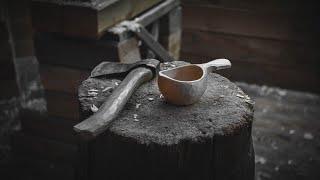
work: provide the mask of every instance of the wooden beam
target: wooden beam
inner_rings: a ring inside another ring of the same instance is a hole
[[[163,62],[170,61],[174,61],[174,58],[170,56],[168,52],[163,48],[161,44],[156,41],[153,37],[144,27],[139,25],[139,24],[132,22],[128,22],[133,24],[128,24],[128,28],[134,32],[137,36],[140,39],[146,44],[149,49],[153,51],[153,53],[159,57],[162,61]],[[134,27],[131,26],[138,26],[137,29]]]
[[[165,0],[167,1],[163,2],[150,10],[146,12],[140,16],[135,18],[133,21],[145,27],[146,26],[150,25],[150,24],[159,19],[171,11],[171,10],[180,5],[180,1],[178,0]],[[122,27],[124,26],[120,23],[116,25],[108,30],[108,33],[111,34],[116,35],[118,36],[120,41],[124,39],[126,39],[132,36],[132,33],[127,29]]]
[[[135,19],[136,22],[144,26],[146,26],[150,24],[156,20],[170,12],[172,9],[180,5],[180,0],[168,0],[160,4],[154,8],[148,11]]]
[[[288,41],[294,41],[301,42],[314,41],[317,34],[317,30],[320,30],[317,21],[316,16],[312,16],[312,12],[305,13],[303,9],[293,13],[275,12],[262,12],[258,11],[237,9],[215,6],[185,5],[183,5],[183,29],[192,29],[196,31],[207,31],[219,33],[230,34],[240,36],[255,37],[274,40],[274,39]]]
[[[32,0],[32,13],[33,23],[36,30],[46,32],[57,32],[72,36],[77,36],[96,39],[102,36],[107,29],[123,20],[132,18],[162,1],[163,0],[150,0],[146,1],[142,0],[133,0],[135,1],[127,0],[103,0],[95,1],[95,3],[91,3],[80,1],[61,1],[39,0]]]
[[[178,60],[180,56],[181,43],[182,29],[182,9],[181,7],[177,7],[173,9],[172,9],[168,14],[160,19],[160,34],[159,41],[169,53],[171,56]]]

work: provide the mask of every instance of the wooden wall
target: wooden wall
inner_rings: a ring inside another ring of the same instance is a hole
[[[246,0],[241,1],[231,0],[183,0],[183,24],[182,59],[194,62],[205,62],[213,58],[218,58],[223,57],[228,58],[232,61],[233,65],[232,69],[227,73],[232,80],[283,87],[306,91],[320,92],[319,80],[320,68],[320,56],[318,39],[319,23],[320,17],[316,10],[316,5],[312,1],[282,0],[264,0],[260,1]]]

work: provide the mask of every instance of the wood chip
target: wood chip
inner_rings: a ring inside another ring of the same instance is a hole
[[[267,159],[261,156],[256,155],[255,159],[255,163],[259,163],[263,165],[264,164],[267,162]]]
[[[97,113],[98,109],[93,103],[90,108],[91,108],[91,111],[95,113],[96,111]]]
[[[313,139],[313,135],[310,133],[304,133],[304,139],[311,140]]]
[[[112,89],[112,87],[107,87],[103,89],[102,92],[108,91]]]
[[[289,129],[289,134],[295,134],[295,130],[291,129],[290,131]]]
[[[235,95],[240,98],[244,98],[246,97],[240,94]]]
[[[137,119],[138,115],[137,114],[133,114],[134,118],[133,121],[138,122],[140,120]]]
[[[99,93],[95,92],[88,91],[88,95],[91,96],[97,96],[98,94]]]
[[[89,89],[88,92],[98,92],[100,90],[94,89]]]

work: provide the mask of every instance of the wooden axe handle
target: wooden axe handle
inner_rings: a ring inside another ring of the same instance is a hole
[[[87,140],[95,137],[103,132],[107,129],[109,124],[114,120],[121,111],[137,87],[153,78],[153,73],[151,69],[144,67],[139,67],[132,70],[120,84],[107,99],[99,108],[97,112],[85,120],[74,126],[74,130]]]

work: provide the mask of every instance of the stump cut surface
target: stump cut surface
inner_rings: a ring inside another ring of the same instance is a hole
[[[173,145],[185,140],[197,142],[214,138],[216,136],[230,136],[235,135],[243,128],[250,127],[253,119],[253,107],[252,102],[246,94],[232,82],[225,78],[212,72],[209,76],[207,89],[199,102],[188,106],[178,106],[172,105],[164,101],[159,92],[156,79],[143,85],[137,89],[118,117],[109,127],[108,132],[144,144],[148,144],[153,143],[161,145]],[[92,114],[92,105],[99,107],[112,92],[121,81],[117,79],[99,79],[89,78],[83,82],[79,89],[79,98],[81,111],[85,114],[84,118]],[[176,61],[177,62],[162,64],[161,70],[184,64],[186,62]]]

